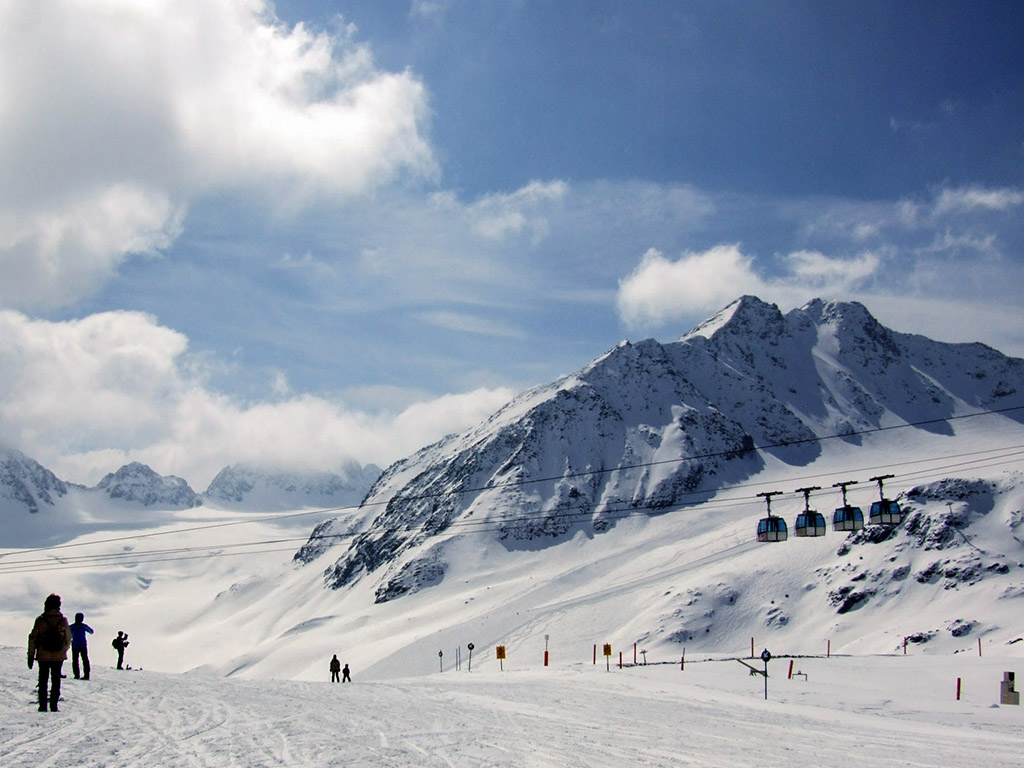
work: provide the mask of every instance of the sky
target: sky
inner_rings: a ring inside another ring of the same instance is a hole
[[[1024,283],[1024,9],[1016,2],[603,2],[599,0],[146,0],[0,2],[0,442],[30,455],[65,479],[90,484],[134,459],[203,489],[223,466],[238,463],[335,471],[352,461],[385,465],[488,416],[516,392],[575,370],[624,339],[673,340],[742,294],[753,294],[788,311],[815,297],[862,301],[886,326],[947,341],[979,341],[1024,357],[1021,293]]]

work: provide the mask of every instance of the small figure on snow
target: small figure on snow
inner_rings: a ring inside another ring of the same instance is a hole
[[[71,644],[71,635],[68,623],[60,611],[61,599],[57,594],[51,594],[44,600],[44,612],[35,619],[34,626],[28,637],[28,668],[32,668],[34,661],[38,661],[38,691],[39,711],[46,712],[48,700],[50,711],[57,712],[60,693],[61,668]],[[49,696],[46,694],[49,681]]]
[[[121,670],[124,669],[123,662],[125,648],[129,645],[128,635],[122,631],[118,631],[117,637],[112,640],[112,647],[116,650],[118,654],[117,669]]]
[[[350,671],[347,662],[342,669],[342,683],[351,682]]]
[[[88,625],[84,623],[84,614],[80,612],[75,614],[75,621],[70,626],[72,641],[72,667],[75,680],[80,678],[80,672],[85,672],[81,677],[86,680],[90,680],[90,662],[88,656],[87,641],[86,634],[93,634],[93,629]]]
[[[341,668],[340,661],[335,653],[330,663],[331,681],[334,682],[339,682],[339,675]]]

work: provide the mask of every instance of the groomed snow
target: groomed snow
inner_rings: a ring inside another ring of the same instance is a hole
[[[329,684],[324,659],[324,682],[238,680],[199,673],[181,674],[115,670],[96,664],[92,681],[65,680],[59,713],[37,713],[34,704],[34,671],[26,670],[23,649],[0,647],[0,764],[9,768],[53,766],[399,766],[691,766],[819,768],[823,766],[939,766],[943,768],[1019,766],[1024,749],[1024,709],[998,705],[1003,670],[1023,671],[1018,660],[981,657],[885,656],[795,659],[795,669],[807,674],[788,679],[788,658],[770,662],[769,701],[763,699],[763,680],[732,659],[657,665],[606,669],[604,663],[516,669],[514,659],[509,669],[464,670],[394,681],[357,680],[352,684]],[[957,677],[962,681],[962,700],[955,699]]]

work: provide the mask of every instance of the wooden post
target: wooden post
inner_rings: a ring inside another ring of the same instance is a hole
[[[794,659],[791,659],[789,665],[788,675],[788,679],[792,679],[794,663]]]
[[[903,655],[906,655],[907,651],[907,646],[908,638],[904,636],[903,647]]]
[[[827,658],[830,658],[830,653],[831,643],[830,638],[827,642]]]
[[[619,656],[619,669],[621,670],[623,667],[623,655],[621,650],[620,649]]]
[[[957,678],[956,698],[957,702],[961,700],[961,682],[962,684],[961,678]]]
[[[755,657],[754,650],[754,639],[755,638],[751,637],[751,645],[750,658],[754,658]]]
[[[978,639],[978,652],[980,658],[982,655],[982,642],[980,636]]]
[[[597,644],[594,644],[593,649],[593,664],[596,665],[597,651]]]
[[[638,643],[634,642],[633,649],[633,663],[635,667],[637,664],[637,644]]]

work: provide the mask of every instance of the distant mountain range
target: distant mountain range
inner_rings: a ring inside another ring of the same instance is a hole
[[[355,463],[345,467],[342,473],[269,471],[246,465],[228,466],[218,473],[204,494],[196,493],[181,477],[160,475],[145,464],[132,462],[107,475],[93,488],[65,482],[34,460],[15,449],[0,448],[0,515],[36,514],[68,504],[74,504],[76,496],[102,494],[125,505],[159,509],[188,509],[209,503],[221,506],[263,511],[291,509],[306,507],[338,507],[358,505],[382,470],[374,465],[361,466]]]

